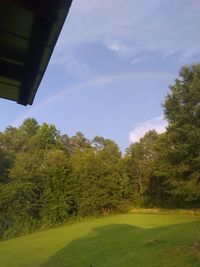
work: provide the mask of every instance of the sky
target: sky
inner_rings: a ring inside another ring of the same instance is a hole
[[[199,32],[200,24],[200,0],[194,0],[104,0],[74,0],[51,59],[32,106],[24,107],[11,101],[0,99],[0,131],[2,131],[9,125],[18,127],[27,117],[34,117],[40,123],[44,122],[55,125],[62,133],[71,136],[80,131],[90,139],[97,135],[112,139],[119,144],[122,151],[132,143],[138,141],[148,130],[155,129],[159,132],[163,132],[167,124],[163,116],[162,104],[169,89],[178,75],[180,68],[184,65],[200,62],[200,36]]]

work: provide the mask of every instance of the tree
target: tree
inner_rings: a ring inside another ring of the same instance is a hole
[[[85,137],[83,133],[79,132],[77,132],[76,135],[71,137],[70,140],[70,145],[71,153],[75,152],[77,150],[83,150],[91,148],[91,142]]]
[[[109,139],[106,139],[102,137],[98,136],[96,136],[92,141],[93,146],[96,151],[100,151],[99,152],[105,160],[109,160],[110,162],[114,163],[118,162],[121,157],[121,153],[119,148],[117,144],[113,141]]]
[[[34,136],[39,128],[38,122],[33,118],[30,118],[26,119],[20,127],[20,129],[28,135],[28,137]]]
[[[7,183],[9,180],[9,170],[11,167],[13,162],[13,158],[12,156],[7,150],[3,149],[0,148],[0,183]]]
[[[42,183],[40,173],[40,167],[43,161],[43,151],[35,151],[19,153],[16,157],[12,167],[10,168],[9,175],[9,180],[6,184],[1,186],[0,189],[1,196],[0,201],[0,206],[1,214],[3,214],[2,222],[0,227],[2,232],[2,236],[10,237],[14,236],[20,233],[24,233],[29,232],[39,225],[40,218],[41,196],[43,192]]]
[[[0,136],[0,147],[5,150],[10,151],[8,152],[13,153],[13,155],[17,153],[26,151],[27,150],[28,142],[28,136],[24,132],[17,128],[10,126],[6,128],[6,129]]]
[[[158,139],[158,135],[154,129],[145,134],[143,138],[141,138],[139,142],[132,144],[128,149],[126,153],[125,159],[127,163],[127,172],[132,185],[133,197],[134,201],[139,204],[143,204],[147,193],[148,186],[152,177],[153,173],[153,164],[157,158],[157,154],[155,148],[156,143]]]
[[[70,164],[68,159],[63,151],[58,149],[51,149],[50,151],[46,151],[44,157],[43,163],[40,168],[40,173],[42,180],[42,185],[41,206],[40,215],[43,223],[47,223],[51,225],[61,223],[65,221],[68,217],[71,210],[70,188],[69,183]]]
[[[167,180],[168,174],[170,177],[170,168],[167,159],[168,147],[167,142],[166,133],[164,133],[159,135],[157,140],[154,144],[154,148],[156,155],[156,157],[152,165],[152,170],[151,177],[148,184],[147,191],[147,195],[145,203],[146,205],[156,207],[168,207],[172,205],[173,199],[172,195],[169,194],[169,188],[170,188],[169,184]]]
[[[169,124],[166,135],[166,142],[168,151],[166,157],[166,159],[171,169],[168,177],[169,183],[171,186],[171,194],[178,197],[183,204],[186,201],[196,201],[200,199],[200,64],[192,65],[188,67],[183,67],[179,75],[174,84],[170,87],[170,91],[165,100],[164,107],[165,118],[167,119]]]
[[[35,135],[30,138],[31,148],[32,149],[36,148],[37,149],[50,149],[55,147],[58,145],[60,133],[59,132],[54,125],[49,125],[45,123],[43,123],[38,129]]]
[[[75,182],[75,186],[73,192],[73,194],[77,209],[78,213],[83,216],[88,215],[105,212],[103,210],[111,210],[116,207],[118,201],[120,197],[120,179],[118,165],[119,159],[119,152],[115,143],[113,142],[109,142],[110,146],[106,146],[106,147],[99,150],[93,149],[92,147],[84,150],[80,149],[75,152],[71,157],[72,171],[72,176],[71,180]],[[113,151],[113,145],[115,149]]]
[[[68,135],[64,134],[65,135],[60,135],[58,138],[58,148],[64,151],[67,156],[71,155],[73,152],[73,147],[71,143],[70,137]]]

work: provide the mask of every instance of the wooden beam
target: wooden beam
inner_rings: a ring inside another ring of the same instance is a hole
[[[14,5],[20,8],[26,9],[26,10],[35,14],[35,15],[44,16],[47,18],[51,19],[55,19],[56,10],[58,10],[61,1],[53,0],[4,0],[0,2],[2,3],[3,1],[4,3]],[[65,0],[61,2],[66,2],[66,0]],[[68,3],[68,0],[67,1]]]
[[[21,82],[23,81],[25,74],[25,70],[23,66],[14,63],[8,62],[6,61],[1,59],[0,62],[0,77],[6,78],[7,79],[16,81]]]

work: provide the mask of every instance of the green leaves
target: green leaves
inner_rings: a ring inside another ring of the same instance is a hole
[[[198,164],[198,160],[200,153],[200,65],[198,64],[182,68],[178,78],[173,86],[171,86],[171,90],[166,99],[164,105],[164,110],[166,118],[168,119],[169,125],[167,133],[167,162],[173,173],[173,177],[168,176],[169,183],[172,187],[171,194],[181,197],[185,201],[196,201],[200,200],[200,169]]]
[[[55,126],[46,124],[39,125],[34,119],[26,119],[20,128],[7,128],[5,132],[0,135],[0,183],[0,207],[1,211],[0,226],[1,237],[11,237],[23,233],[31,231],[40,226],[48,226],[60,224],[75,216],[85,216],[102,213],[106,209],[115,209],[122,196],[122,191],[126,192],[127,189],[118,165],[121,158],[121,154],[117,145],[111,140],[100,137],[95,141],[99,143],[100,147],[94,146],[83,134],[79,132],[74,136],[61,135]]]
[[[180,71],[179,78],[177,78],[174,85],[170,87],[170,92],[167,96],[163,105],[164,109],[165,116],[169,122],[169,126],[174,126],[178,127],[186,123],[196,126],[200,127],[200,65],[196,64],[189,67],[185,67]]]

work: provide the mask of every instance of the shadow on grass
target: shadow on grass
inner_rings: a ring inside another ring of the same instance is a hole
[[[89,235],[84,238],[71,242],[70,244],[59,251],[45,263],[40,266],[43,267],[144,267],[142,266],[149,267],[200,267],[200,262],[194,250],[194,244],[200,241],[200,221],[194,221],[196,222],[174,225],[165,227],[145,229],[136,227],[130,225],[116,224],[92,229]]]

